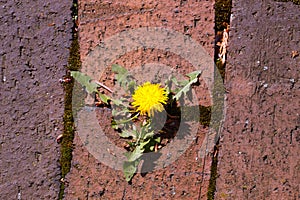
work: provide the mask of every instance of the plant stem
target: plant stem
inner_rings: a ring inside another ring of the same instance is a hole
[[[95,83],[104,88],[110,92],[112,93],[113,91],[108,87],[98,81],[94,80]]]

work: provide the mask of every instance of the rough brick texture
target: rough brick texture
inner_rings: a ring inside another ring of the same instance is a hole
[[[62,133],[62,118],[64,109],[63,88],[59,81],[65,73],[69,52],[72,22],[70,9],[72,5],[72,1],[0,1],[0,83],[0,93],[1,99],[0,108],[0,199],[57,199],[60,185],[60,168],[58,163],[60,147],[56,142],[56,137]]]
[[[233,10],[230,37],[228,61],[226,76],[227,98],[227,114],[220,144],[220,156],[218,168],[217,191],[216,199],[300,199],[300,162],[299,158],[300,144],[300,133],[299,126],[300,120],[299,111],[300,85],[299,79],[300,71],[300,57],[292,58],[292,51],[299,51],[300,31],[300,7],[290,2],[285,3],[268,0],[252,2],[245,0],[233,2]]]
[[[75,136],[75,143],[76,147],[74,151],[71,171],[66,178],[70,185],[66,188],[65,199],[181,199],[197,199],[198,196],[205,197],[209,178],[210,166],[210,157],[207,161],[204,170],[202,159],[198,159],[198,153],[207,130],[202,127],[197,136],[198,140],[174,163],[166,168],[149,173],[145,175],[138,174],[132,179],[132,184],[128,184],[125,180],[121,171],[114,170],[104,165],[88,152],[78,135]],[[143,1],[139,0],[135,1],[115,1],[107,2],[87,0],[81,0],[79,3],[79,35],[81,57],[84,62],[89,52],[93,50],[100,42],[114,35],[123,31],[135,29],[141,27],[163,27],[177,31],[185,35],[189,35],[206,49],[213,61],[214,43],[214,16],[213,1],[195,1],[168,1],[170,0],[156,1],[151,0]],[[183,74],[191,69],[191,64],[179,57],[175,55],[162,50],[144,49],[129,53],[114,61],[127,68],[131,68],[148,63],[160,61],[176,69],[176,66],[181,65]],[[110,124],[110,118],[105,115],[101,119],[101,124]],[[106,84],[110,84],[108,80],[97,77]],[[208,90],[203,90],[201,98],[203,99]],[[143,76],[148,76],[147,72]],[[102,149],[104,152],[108,149]]]

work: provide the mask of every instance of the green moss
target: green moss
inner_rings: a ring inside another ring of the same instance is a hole
[[[217,37],[218,31],[224,31],[230,23],[230,19],[232,4],[232,0],[215,0],[215,33]],[[223,99],[224,90],[222,81],[216,81],[220,79],[216,79],[214,86],[214,106],[210,112],[214,114],[211,119],[210,125],[219,133],[219,126],[223,116],[223,110],[222,108],[224,104]],[[218,141],[214,148],[214,154],[213,154],[211,167],[209,184],[208,188],[207,197],[208,200],[213,200],[215,197],[217,175],[218,159]],[[215,58],[216,66],[220,73],[223,81],[225,77],[225,64],[223,64],[217,60],[218,58],[219,49],[215,47]]]
[[[216,0],[215,3],[214,7],[215,11],[215,32],[219,31],[223,31],[226,26],[225,24],[224,26],[224,22],[228,24],[230,23],[230,19],[232,4],[232,0]]]
[[[209,187],[208,186],[207,199],[210,200],[214,200],[215,193],[216,187],[217,172],[218,158],[218,148],[216,144],[214,151],[214,155],[216,155],[212,158],[212,162],[210,174]]]
[[[81,65],[80,57],[80,53],[79,48],[80,50],[78,39],[77,33],[74,33],[73,35],[73,39],[70,50],[70,55],[68,61],[69,64],[68,67],[69,70],[74,71],[79,70],[79,69]]]
[[[215,63],[216,66],[223,80],[225,79],[225,72],[226,62],[224,65],[220,60],[216,60]]]
[[[60,188],[59,196],[59,200],[62,200],[64,195],[65,184],[63,183],[61,183]]]
[[[74,84],[74,82],[71,77],[69,73],[68,73],[65,78],[70,78],[72,81],[64,83],[64,88],[65,92],[64,103],[65,106],[63,119],[64,123],[64,127],[63,138],[61,144],[61,156],[60,160],[61,170],[61,175],[62,181],[69,172],[71,168],[71,164],[73,147],[74,131],[74,123],[72,109],[72,95]],[[81,66],[80,56],[79,45],[78,39],[76,31],[76,25],[75,21],[77,17],[77,1],[73,0],[72,15],[74,24],[73,28],[72,41],[70,49],[70,53],[68,61],[68,65],[67,70],[79,70]],[[59,200],[63,199],[65,186],[63,181],[61,183],[59,195]]]
[[[74,85],[74,81],[72,80],[71,82],[67,83],[64,84],[65,92],[65,102],[64,100],[65,108],[63,120],[64,122],[64,129],[63,138],[61,144],[61,156],[60,160],[61,168],[61,177],[64,178],[70,170],[71,166],[72,154],[73,147],[74,131],[74,123],[72,109],[72,93]],[[74,37],[71,45],[70,52],[69,65],[68,69],[73,70],[78,70],[80,67],[79,53],[78,42],[77,37]],[[63,182],[62,181],[59,195],[59,199],[63,199],[64,189],[65,187]],[[71,79],[70,74],[67,74],[67,77]]]
[[[200,113],[200,117],[199,121],[201,125],[202,124],[204,126],[209,126],[211,121],[211,106],[208,107],[202,106],[200,104],[199,109]]]

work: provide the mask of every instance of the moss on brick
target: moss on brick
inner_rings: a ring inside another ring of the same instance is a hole
[[[65,108],[64,109],[64,117],[63,115],[64,127],[63,138],[61,144],[61,156],[60,160],[61,168],[61,178],[64,179],[69,172],[71,168],[72,154],[73,149],[74,129],[74,122],[72,110],[72,96],[74,84],[74,80],[71,77],[69,71],[65,78],[70,78],[72,81],[64,83],[64,88],[65,92],[64,101]],[[72,15],[73,21],[74,23],[72,33],[72,42],[70,48],[70,53],[68,61],[68,65],[67,67],[68,71],[79,70],[81,66],[79,46],[78,38],[76,30],[77,26],[75,22],[77,17],[78,10],[77,9],[77,0],[73,0]],[[62,179],[61,183],[59,195],[59,199],[63,199],[65,186],[64,182]]]
[[[214,155],[216,155],[212,157],[212,161],[210,175],[209,186],[207,194],[207,199],[209,200],[213,200],[215,195],[216,185],[217,174],[218,158],[218,147],[216,144],[214,151]]]
[[[217,34],[217,31],[223,31],[225,27],[226,28],[227,28],[225,24],[224,26],[224,22],[228,23],[228,24],[230,23],[230,19],[232,4],[232,0],[216,0],[215,3],[214,7],[215,11],[215,31]]]
[[[215,8],[215,34],[217,35],[218,31],[222,31],[228,27],[226,26],[230,24],[230,19],[232,4],[232,0],[216,0],[214,8]],[[216,185],[216,181],[218,174],[217,175],[218,159],[218,142],[215,146],[214,150],[214,154],[213,154],[211,167],[209,184],[208,188],[207,197],[208,200],[213,200],[215,195]],[[218,55],[218,49],[216,48],[215,54],[215,58],[216,66],[224,81],[225,75],[225,68],[226,66],[220,62],[217,61]],[[222,105],[215,105],[215,109],[217,110],[220,109],[216,107],[221,106]],[[218,85],[214,86],[217,88],[223,86],[216,86]],[[221,84],[223,83],[218,83]],[[222,102],[224,101],[219,101]]]

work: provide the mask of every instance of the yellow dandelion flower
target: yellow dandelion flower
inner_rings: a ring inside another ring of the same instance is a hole
[[[160,84],[152,84],[149,82],[147,82],[137,88],[134,93],[132,97],[133,101],[132,105],[143,115],[147,113],[149,117],[154,115],[154,111],[158,111],[160,112],[164,110],[163,104],[166,104],[168,99],[168,95],[165,89],[160,87]]]

